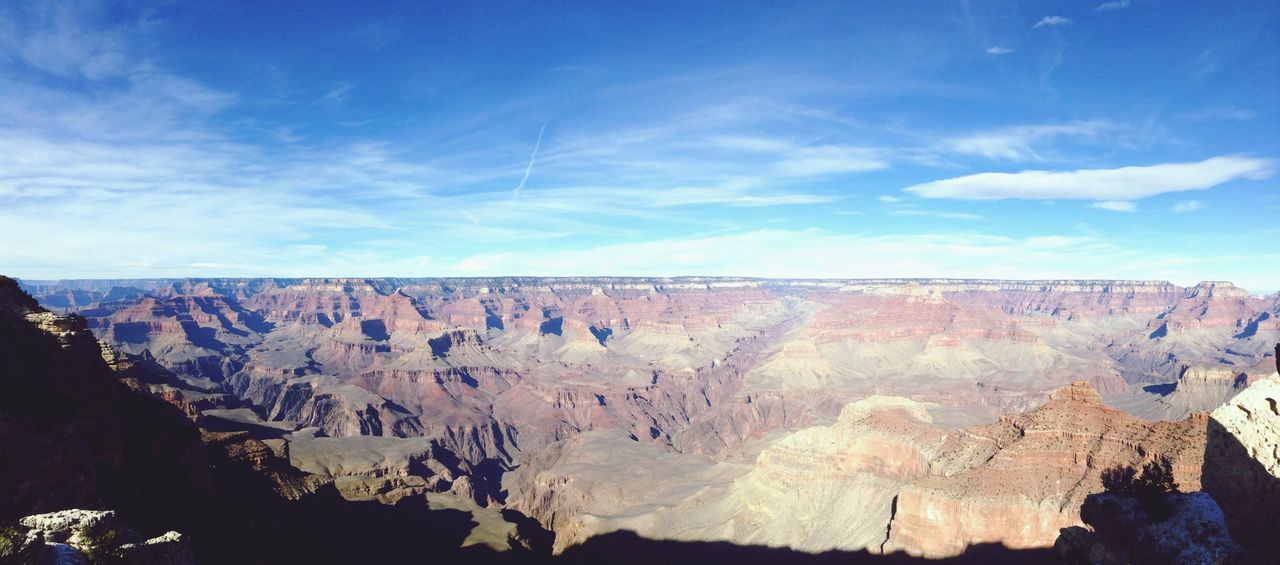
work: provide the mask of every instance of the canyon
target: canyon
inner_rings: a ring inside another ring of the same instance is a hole
[[[1159,281],[835,280],[582,278],[372,279],[177,279],[20,282],[40,306],[16,298],[25,319],[52,335],[73,335],[133,391],[187,420],[188,445],[265,478],[278,498],[459,512],[477,525],[460,545],[513,555],[581,556],[597,541],[629,532],[649,540],[783,548],[815,555],[838,552],[948,558],[988,545],[1028,551],[1052,547],[1062,529],[1082,523],[1081,506],[1102,489],[1102,471],[1165,457],[1184,491],[1201,489],[1207,449],[1223,431],[1215,408],[1270,381],[1280,334],[1280,294],[1258,297],[1223,281],[1185,287]],[[102,502],[87,496],[28,506],[35,513]],[[1255,523],[1246,513],[1226,503],[1228,521]],[[1245,436],[1248,425],[1231,422],[1229,436]],[[218,478],[202,477],[204,490],[218,490]],[[1273,467],[1250,480],[1265,482]]]

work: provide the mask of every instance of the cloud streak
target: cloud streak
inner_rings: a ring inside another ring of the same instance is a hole
[[[1182,201],[1175,202],[1171,209],[1174,213],[1186,213],[1202,209],[1204,205],[1200,200],[1184,200]]]
[[[1222,156],[1191,163],[1174,163],[1146,166],[1134,166],[1111,169],[1091,169],[1071,171],[1053,171],[1033,170],[1014,173],[981,173],[909,186],[904,191],[926,198],[945,198],[971,200],[1025,199],[1078,199],[1108,201],[1133,200],[1170,192],[1205,189],[1238,179],[1261,179],[1271,177],[1275,164],[1273,160],[1238,156]]]
[[[1065,17],[1054,15],[1056,16],[1047,16],[1036,22],[1031,28],[1034,29],[1045,27],[1068,25],[1073,21]]]
[[[529,161],[519,182],[512,193],[511,199],[513,202],[519,198],[520,194],[532,172],[543,137],[545,131],[546,123],[544,122],[540,127],[534,147],[530,155]]]
[[[1123,9],[1129,7],[1131,4],[1131,0],[1115,0],[1102,3],[1093,9],[1094,12],[1099,12],[1117,10]]]

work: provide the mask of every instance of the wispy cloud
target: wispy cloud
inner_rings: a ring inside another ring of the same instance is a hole
[[[1000,46],[991,46],[986,49],[986,53],[989,55],[1004,55],[1013,53],[1016,49]]]
[[[1131,4],[1131,0],[1116,0],[1103,3],[1094,8],[1093,12],[1098,12],[1123,9],[1129,7]]]
[[[456,264],[450,271],[464,275],[517,272],[544,275],[591,275],[625,273],[644,275],[702,274],[825,278],[830,277],[927,276],[998,276],[999,271],[1038,264],[1022,272],[1044,273],[1043,277],[1066,275],[1063,263],[1045,260],[1064,249],[1047,249],[1036,246],[1032,241],[961,233],[882,236],[841,235],[817,230],[762,230],[713,236],[668,239],[566,250],[544,250],[531,254],[493,253],[470,256]],[[1066,255],[1099,250],[1097,242],[1076,239],[1077,248],[1065,251]]]
[[[1073,21],[1065,17],[1053,15],[1055,16],[1047,16],[1036,22],[1031,28],[1034,29],[1050,26],[1058,26],[1071,24]]]
[[[1206,121],[1228,121],[1245,122],[1250,121],[1256,118],[1258,114],[1254,111],[1227,106],[1216,106],[1202,109],[1195,111],[1182,114],[1181,117],[1187,120],[1195,122]]]
[[[915,209],[892,210],[887,214],[898,216],[929,217],[944,219],[948,219],[970,221],[976,221],[986,219],[981,215],[972,213]]]
[[[896,203],[901,201],[900,197],[889,195],[880,195],[876,198],[881,202],[886,203]]]
[[[1176,213],[1184,213],[1202,209],[1204,206],[1203,202],[1196,200],[1182,200],[1174,203],[1171,210]]]
[[[819,230],[757,230],[724,234],[558,249],[542,249],[526,253],[484,253],[472,255],[447,267],[444,271],[458,276],[475,276],[517,272],[538,275],[716,275],[827,278],[926,277],[1019,278],[1158,278],[1194,282],[1207,270],[1188,263],[1165,263],[1155,268],[1151,262],[1171,259],[1177,256],[1115,245],[1094,237],[1047,233],[1023,237],[1004,237],[962,232],[879,235],[838,234]]]
[[[9,53],[22,63],[40,71],[67,78],[101,79],[123,75],[129,70],[130,51],[128,37],[139,34],[141,27],[135,22],[89,33],[83,33],[92,20],[104,16],[107,7],[93,3],[78,4],[51,2],[16,3],[8,7],[13,11],[3,15],[32,22],[24,26],[0,24],[0,53]]]
[[[1092,138],[1117,127],[1110,122],[1101,120],[1091,120],[1057,124],[1046,124],[1010,127],[974,133],[944,140],[940,145],[943,150],[964,155],[980,156],[990,159],[1010,160],[1041,159],[1040,155],[1033,149],[1033,144],[1055,138]]]
[[[794,150],[784,159],[775,164],[774,169],[783,176],[805,177],[873,171],[888,168],[889,164],[879,151],[865,148],[827,145],[814,147],[802,147]]]
[[[1270,159],[1235,156],[1222,156],[1191,163],[1174,163],[1146,166],[1133,166],[1114,169],[1091,169],[1071,171],[1024,171],[1016,173],[982,173],[909,186],[906,191],[926,198],[985,199],[1047,199],[1132,200],[1164,193],[1208,188],[1237,179],[1260,179],[1270,177],[1276,164]]]
[[[1118,212],[1132,212],[1136,211],[1137,207],[1133,202],[1125,201],[1102,201],[1093,203],[1092,207],[1099,209]]]

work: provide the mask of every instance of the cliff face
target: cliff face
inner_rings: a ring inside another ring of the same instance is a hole
[[[1198,489],[1207,418],[1203,413],[1179,422],[1147,422],[1103,405],[1097,392],[1082,381],[1056,391],[1041,408],[951,433],[932,424],[924,405],[902,398],[872,397],[849,404],[833,425],[812,427],[767,440],[750,463],[718,463],[690,455],[662,454],[637,443],[623,450],[609,448],[606,436],[574,437],[519,471],[529,483],[511,504],[555,529],[559,552],[598,535],[624,528],[655,539],[710,540],[792,547],[806,551],[863,550],[940,558],[962,555],[969,548],[993,543],[1013,548],[1050,547],[1064,528],[1081,523],[1080,507],[1089,496],[1102,491],[1101,471],[1122,465],[1137,465],[1160,456],[1172,458],[1176,479],[1186,490]]]
[[[547,524],[557,532],[556,551],[563,551],[595,536],[622,529],[655,539],[725,541],[737,544],[788,547],[814,553],[833,550],[878,550],[885,537],[895,493],[906,483],[927,473],[929,459],[941,444],[946,433],[930,425],[923,406],[904,398],[872,397],[848,405],[833,425],[812,427],[769,441],[752,463],[717,463],[701,456],[655,452],[652,446],[634,443],[621,449],[610,446],[610,436],[600,433],[584,434],[564,442],[520,474],[532,475],[522,497],[510,501],[512,506]]]
[[[1209,415],[1201,479],[1203,492],[1164,494],[1164,505],[1153,506],[1149,496],[1115,493],[1090,495],[1082,507],[1080,516],[1092,529],[1078,527],[1064,528],[1055,546],[1056,552],[1067,561],[1076,562],[1083,560],[1094,563],[1177,562],[1271,563],[1280,552],[1280,529],[1274,522],[1276,504],[1280,503],[1280,415],[1275,409],[1280,395],[1280,374],[1274,374],[1249,386]]]

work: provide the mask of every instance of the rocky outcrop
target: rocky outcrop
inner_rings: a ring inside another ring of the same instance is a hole
[[[138,394],[121,383],[104,360],[104,350],[79,316],[58,316],[45,311],[21,291],[14,280],[0,277],[0,446],[0,520],[73,507],[94,508],[109,503],[123,511],[166,507],[177,501],[113,495],[181,485],[180,491],[202,491],[212,486],[196,428],[179,413],[163,402]]]
[[[318,477],[330,478],[346,500],[375,500],[392,504],[408,496],[445,492],[472,499],[483,506],[492,502],[497,490],[490,485],[474,483],[484,479],[484,472],[471,467],[434,441],[424,438],[402,439],[371,437],[317,437],[315,428],[286,435],[289,463],[294,467]]]
[[[1254,550],[1275,555],[1280,551],[1280,533],[1275,522],[1276,508],[1280,508],[1280,373],[1256,382],[1212,413],[1209,420],[1203,470],[1203,489],[1221,505],[1235,538]]]
[[[1092,529],[1076,526],[1064,528],[1055,544],[1055,552],[1064,562],[1115,565],[1131,563],[1241,563],[1255,561],[1230,535],[1221,509],[1210,495],[1203,492],[1185,494],[1173,493],[1164,495],[1169,511],[1167,516],[1156,517],[1132,496],[1106,493],[1091,495],[1081,508],[1081,517]]]
[[[196,563],[188,540],[180,533],[171,531],[149,539],[142,536],[118,520],[114,511],[102,511],[71,509],[51,513],[28,516],[19,519],[16,526],[0,532],[0,562],[69,564],[118,563],[125,565],[192,565]]]

